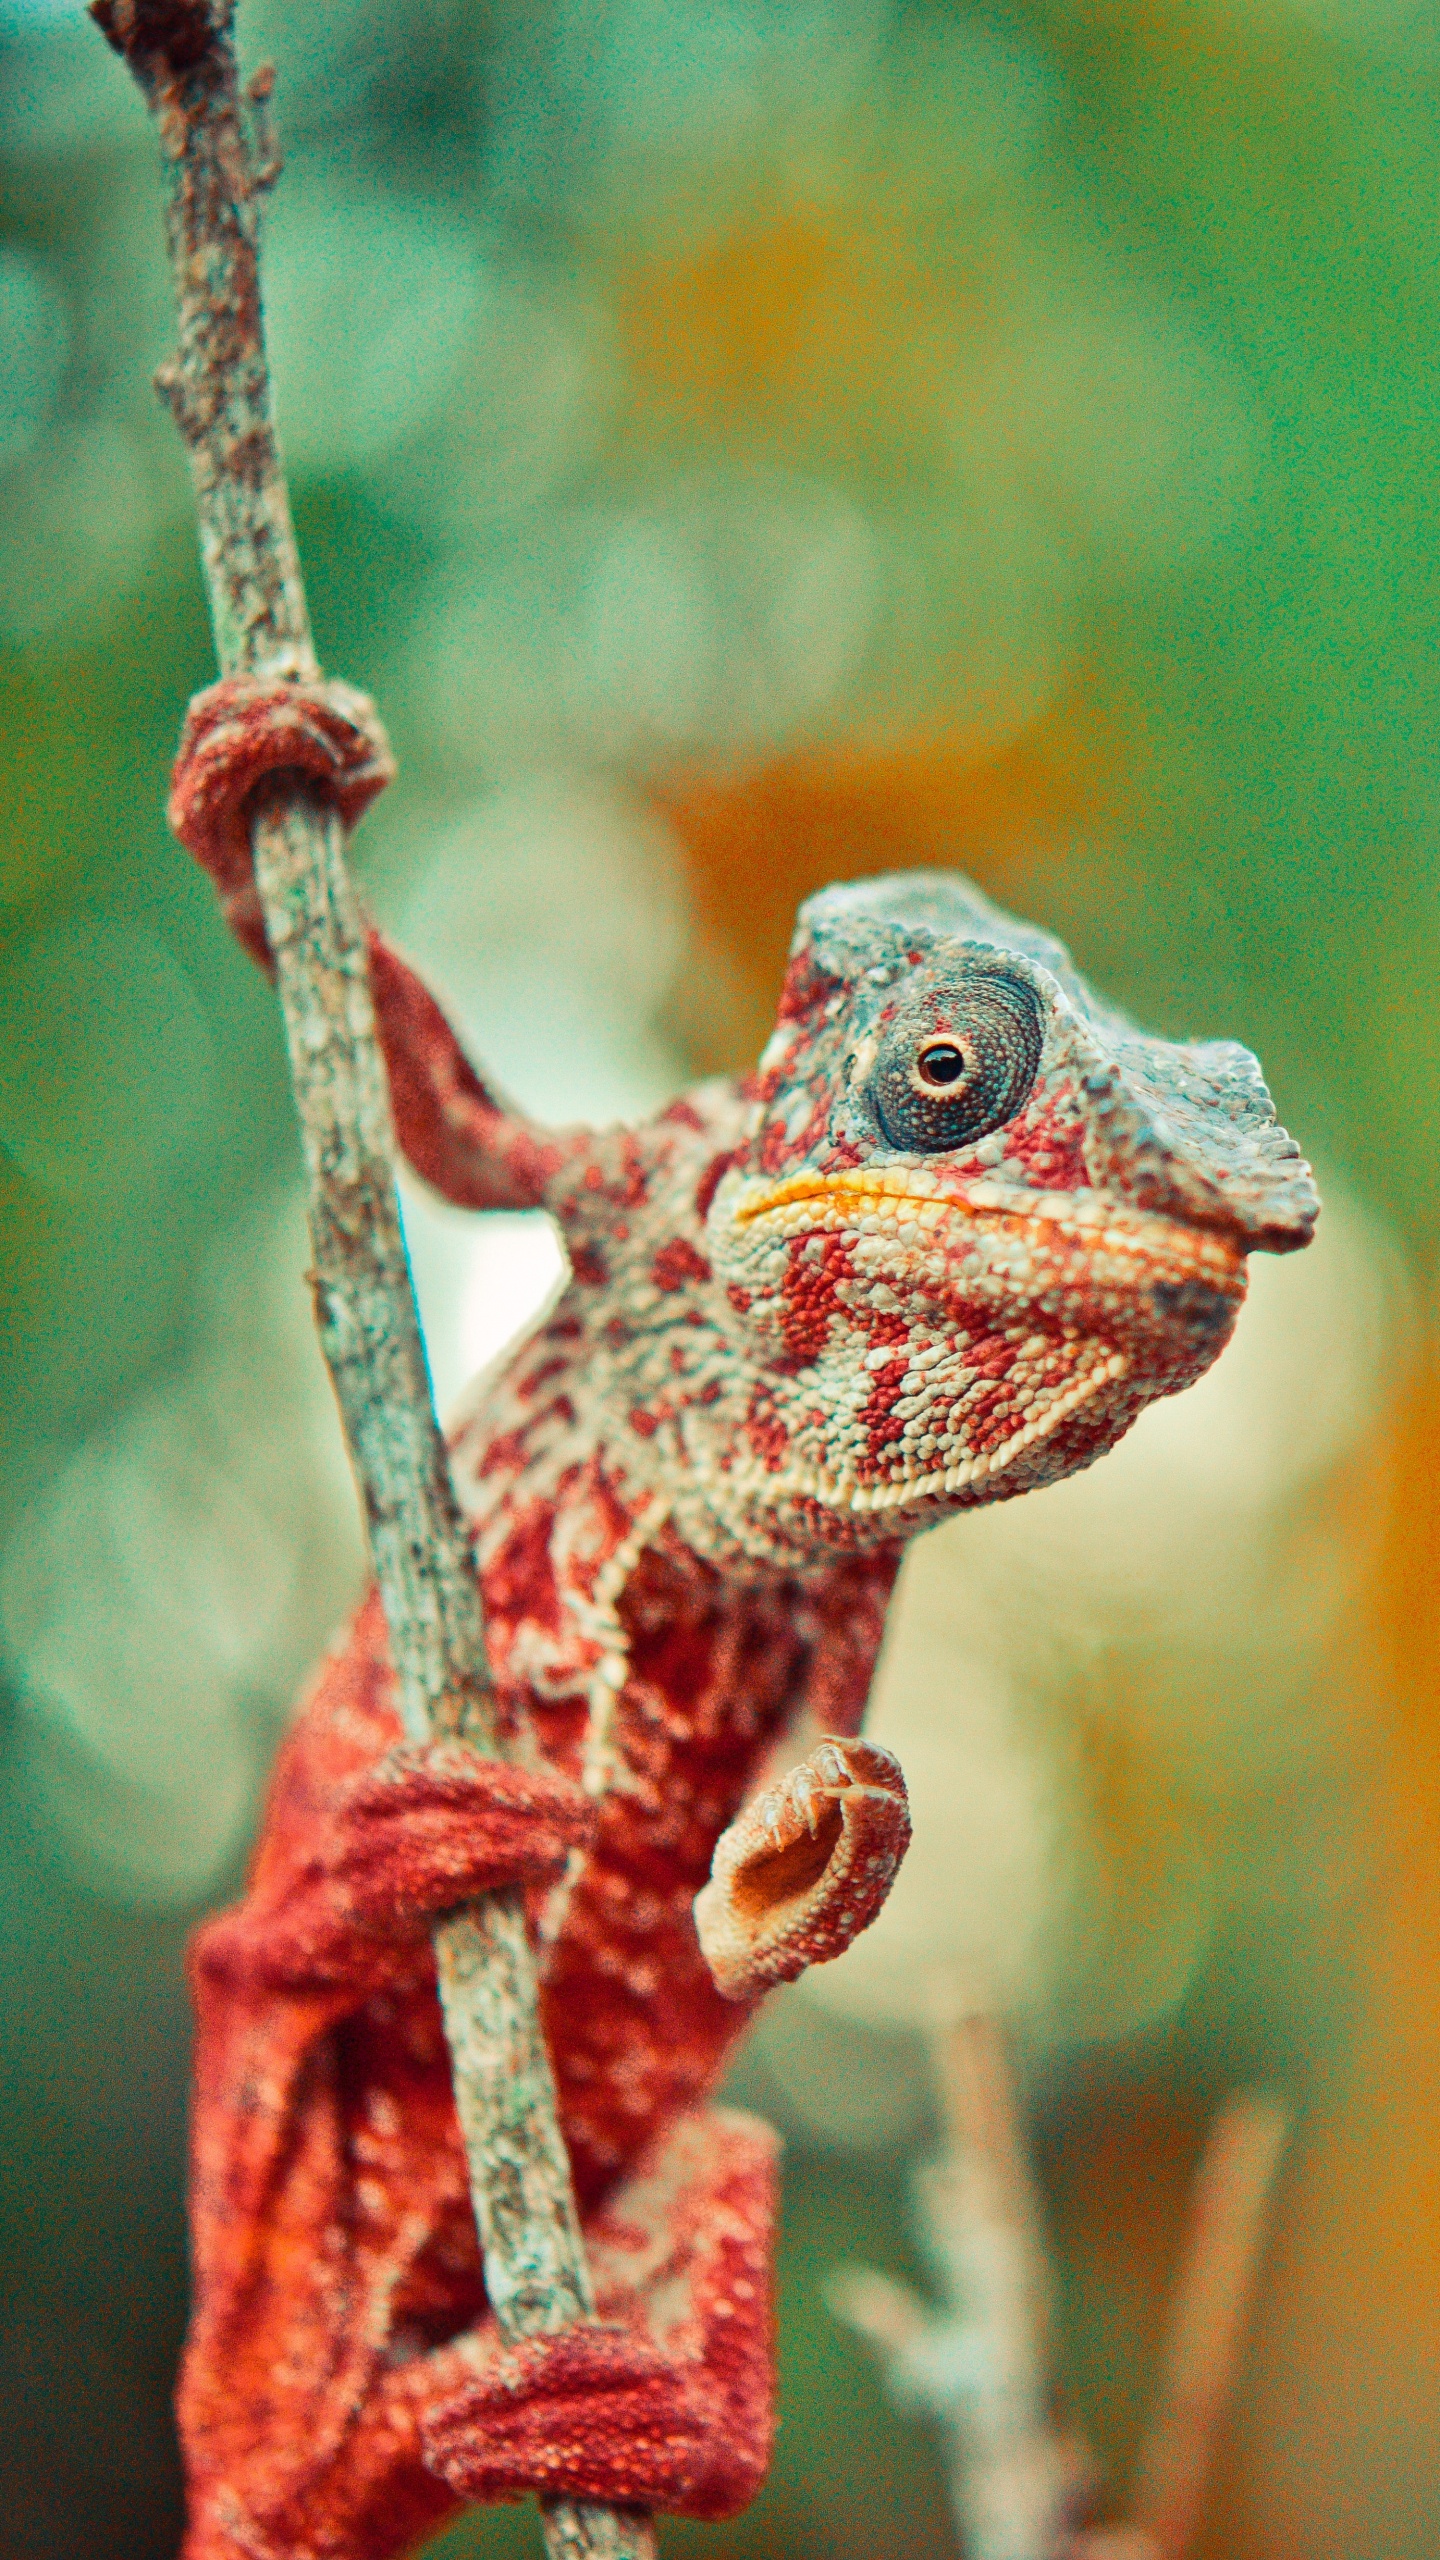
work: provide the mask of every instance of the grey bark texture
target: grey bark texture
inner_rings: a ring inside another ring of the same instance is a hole
[[[256,874],[276,970],[306,1164],[316,1318],[361,1493],[407,1735],[460,1734],[485,1753],[499,1749],[476,1577],[436,1418],[396,1199],[388,1089],[375,1033],[362,924],[337,815],[305,787],[276,778],[257,797],[253,829]],[[233,0],[96,0],[91,14],[134,75],[157,122],[166,184],[166,225],[178,307],[178,351],[156,379],[188,449],[218,659],[223,673],[305,680],[318,672],[271,407],[258,280],[258,192],[276,174],[272,139],[262,132],[259,167],[243,117],[232,35]],[[436,1926],[437,1969],[489,2299],[507,2338],[553,2333],[593,2314],[593,2296],[539,2015],[537,1974],[518,1892],[491,1894]],[[652,2560],[654,2535],[644,2516],[558,2500],[544,2505],[546,2547],[561,2560]],[[270,81],[260,74],[250,98],[263,111]]]

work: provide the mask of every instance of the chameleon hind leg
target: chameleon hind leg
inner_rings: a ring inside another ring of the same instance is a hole
[[[586,2228],[598,2304],[594,2323],[506,2348],[491,2322],[395,2379],[404,2393],[421,2395],[420,2436],[427,2464],[460,2496],[482,2503],[511,2502],[532,2491],[710,2519],[735,2514],[754,2497],[768,2466],[775,2426],[771,2268],[777,2201],[778,2138],[757,2119],[714,2108],[681,2120]]]

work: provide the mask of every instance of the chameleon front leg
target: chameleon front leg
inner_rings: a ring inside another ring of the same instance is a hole
[[[277,1766],[260,1854],[246,1900],[201,1928],[191,1958],[198,2021],[191,2186],[196,2301],[178,2401],[190,2489],[186,2560],[274,2560],[322,2550],[333,2560],[384,2560],[445,2511],[446,2493],[422,2463],[415,2424],[371,2422],[395,2353],[397,2302],[435,2235],[456,2234],[460,2256],[441,2256],[439,2286],[454,2289],[459,2319],[470,2317],[481,2279],[467,2256],[463,2171],[438,2025],[424,2003],[431,1916],[491,1886],[545,1883],[590,1836],[595,1814],[580,1790],[558,1774],[489,1762],[457,1742],[396,1745],[379,1615],[372,1605],[344,1651],[331,1659]],[[365,2054],[385,2017],[397,2084],[368,2079]]]
[[[459,2494],[488,2504],[536,2493],[591,2498],[709,2519],[738,2512],[757,2491],[768,2464],[775,2422],[770,2273],[776,2198],[776,2136],[753,2120],[718,2110],[685,2119],[641,2170],[620,2188],[588,2236],[602,2315],[594,2324],[506,2349],[490,2324],[431,2361],[419,2431],[429,2467]],[[827,1736],[806,1760],[754,1800],[722,1837],[695,1913],[702,1947],[719,1990],[736,2001],[754,2001],[773,1985],[840,1953],[879,1911],[910,1835],[904,1780],[892,1756],[877,1745]]]
[[[754,2118],[717,2108],[681,2120],[586,2230],[599,2310],[594,2323],[506,2348],[491,2322],[397,2379],[400,2391],[423,2394],[419,2429],[427,2465],[460,2496],[483,2503],[512,2502],[533,2491],[704,2518],[734,2515],[750,2501],[766,2475],[774,2432],[773,2328],[770,2279],[777,2197],[778,2138]]]
[[[344,683],[236,676],[205,689],[190,704],[173,774],[167,814],[175,834],[210,877],[229,929],[267,974],[274,968],[253,870],[251,827],[256,792],[274,774],[301,775],[351,828],[395,772],[384,729],[367,697]],[[397,1140],[409,1164],[448,1201],[475,1209],[543,1206],[550,1182],[574,1152],[578,1139],[545,1131],[500,1100],[473,1069],[442,1009],[418,976],[371,925],[367,945],[377,1032],[387,1068]]]
[[[594,1832],[595,1810],[577,1786],[558,1774],[489,1760],[459,1741],[441,1740],[398,1746],[336,1788],[317,1819],[281,1823],[280,1854],[262,1860],[246,1902],[203,1925],[193,1945],[192,1970],[203,2017],[216,1994],[248,1984],[260,1989],[369,1988],[382,1982],[397,1958],[408,1972],[435,1916],[494,1888],[550,1882]],[[276,1791],[283,1804],[289,1772],[282,1760]],[[289,1855],[285,1831],[303,1843]]]

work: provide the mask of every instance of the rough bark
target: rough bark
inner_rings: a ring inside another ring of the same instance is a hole
[[[253,834],[256,869],[283,1013],[307,1171],[316,1317],[362,1498],[406,1729],[411,1739],[458,1732],[483,1751],[498,1749],[477,1582],[433,1406],[395,1193],[388,1093],[374,1026],[361,915],[348,877],[340,819],[305,787],[275,780],[257,798]],[[166,220],[179,317],[177,354],[157,378],[189,453],[217,653],[223,673],[304,678],[318,673],[271,408],[258,286],[258,191],[274,174],[273,144],[262,134],[259,168],[244,121],[232,40],[233,0],[95,0],[94,18],[134,74],[157,121],[166,183]],[[593,2312],[593,2298],[538,2010],[536,1969],[518,1894],[504,1892],[446,1918],[434,1933],[438,1972],[489,2296],[501,2329],[514,2338],[554,2332]],[[553,2503],[544,2511],[547,2549],[570,2560],[646,2560],[654,2541],[646,2519],[589,2505]],[[251,96],[262,107],[270,87],[262,73]]]

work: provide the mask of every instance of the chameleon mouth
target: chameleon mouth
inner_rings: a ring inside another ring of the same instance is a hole
[[[901,1244],[935,1244],[958,1225],[1020,1249],[1030,1248],[1047,1261],[1079,1253],[1097,1265],[1114,1260],[1117,1280],[1126,1268],[1149,1280],[1200,1281],[1238,1299],[1243,1288],[1245,1255],[1239,1245],[1215,1230],[1198,1228],[1096,1192],[1041,1193],[1014,1183],[912,1170],[806,1173],[744,1189],[733,1206],[734,1223],[742,1229],[763,1223],[765,1233],[787,1236],[827,1231],[888,1232]]]

